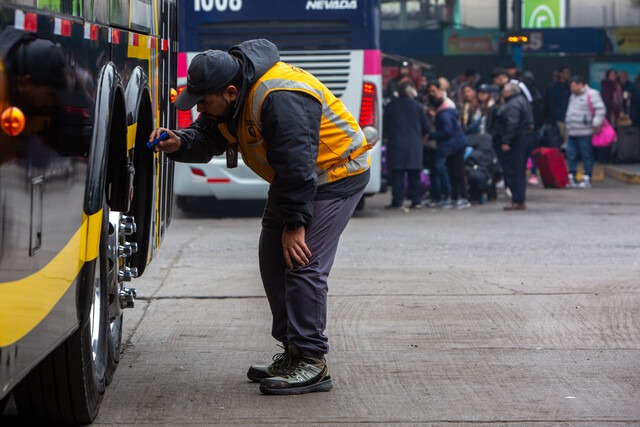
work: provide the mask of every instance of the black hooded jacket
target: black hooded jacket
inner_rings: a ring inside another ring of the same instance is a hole
[[[268,195],[275,200],[285,225],[308,224],[312,218],[313,201],[337,197],[344,197],[354,194],[365,186],[369,178],[369,171],[318,187],[315,169],[318,153],[320,126],[322,115],[322,105],[314,98],[298,91],[278,90],[270,93],[263,103],[261,113],[263,137],[267,145],[267,158],[275,173]],[[181,149],[169,155],[173,160],[196,163],[206,163],[215,155],[222,155],[225,151],[228,143],[219,130],[216,121],[201,114],[198,119],[186,129],[176,132],[182,143]],[[243,65],[243,83],[231,122],[227,123],[229,130],[237,129],[238,122],[249,88],[274,65],[280,60],[277,47],[265,39],[246,41],[230,49],[229,53],[239,58]]]
[[[515,94],[507,99],[505,103],[500,109],[498,115],[498,120],[500,127],[498,138],[499,143],[508,145],[519,144],[523,139],[525,134],[532,132],[534,123],[531,104],[526,99],[523,94]]]

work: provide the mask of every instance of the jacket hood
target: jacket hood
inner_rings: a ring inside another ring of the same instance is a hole
[[[243,69],[244,81],[251,85],[263,75],[276,63],[280,60],[278,49],[273,43],[265,39],[256,39],[254,40],[249,40],[234,46],[229,49],[229,54],[233,55],[241,59],[243,64]]]
[[[437,114],[441,111],[448,109],[452,109],[457,110],[454,102],[445,94],[443,100],[443,101],[440,106],[436,109]]]
[[[243,107],[246,94],[249,88],[273,66],[280,60],[279,52],[275,44],[265,39],[256,39],[243,42],[230,48],[228,53],[240,59],[242,63],[243,71],[243,82],[241,91],[239,95],[240,102],[237,103],[233,117],[236,118],[239,114]]]

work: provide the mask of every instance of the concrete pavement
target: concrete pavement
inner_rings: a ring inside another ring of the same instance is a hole
[[[126,312],[126,342],[121,364],[103,402],[96,425],[444,425],[513,426],[527,425],[628,426],[640,424],[640,188],[608,179],[588,191],[529,189],[528,211],[506,213],[501,210],[505,200],[461,211],[423,210],[406,213],[384,211],[389,194],[369,198],[366,209],[354,218],[345,232],[330,280],[328,333],[333,351],[327,356],[335,387],[331,392],[286,397],[262,395],[245,377],[249,364],[268,360],[278,349],[269,335],[270,316],[260,283],[257,262],[258,218],[212,219],[205,216],[186,216],[177,211],[158,258],[134,284],[138,292],[137,308]]]

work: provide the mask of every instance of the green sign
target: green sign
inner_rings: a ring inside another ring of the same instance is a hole
[[[565,0],[522,0],[522,28],[561,28],[565,27]]]

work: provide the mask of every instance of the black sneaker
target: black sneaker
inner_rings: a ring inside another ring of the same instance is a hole
[[[283,348],[284,352],[273,355],[273,362],[268,365],[251,365],[247,373],[247,377],[253,382],[260,382],[264,379],[278,376],[286,374],[288,368],[291,362],[291,358],[286,345]]]
[[[263,394],[280,395],[294,395],[313,392],[329,391],[332,387],[331,378],[328,372],[328,368],[324,359],[308,358],[304,357],[292,361],[285,374],[280,376],[263,379],[260,385],[260,390]]]

